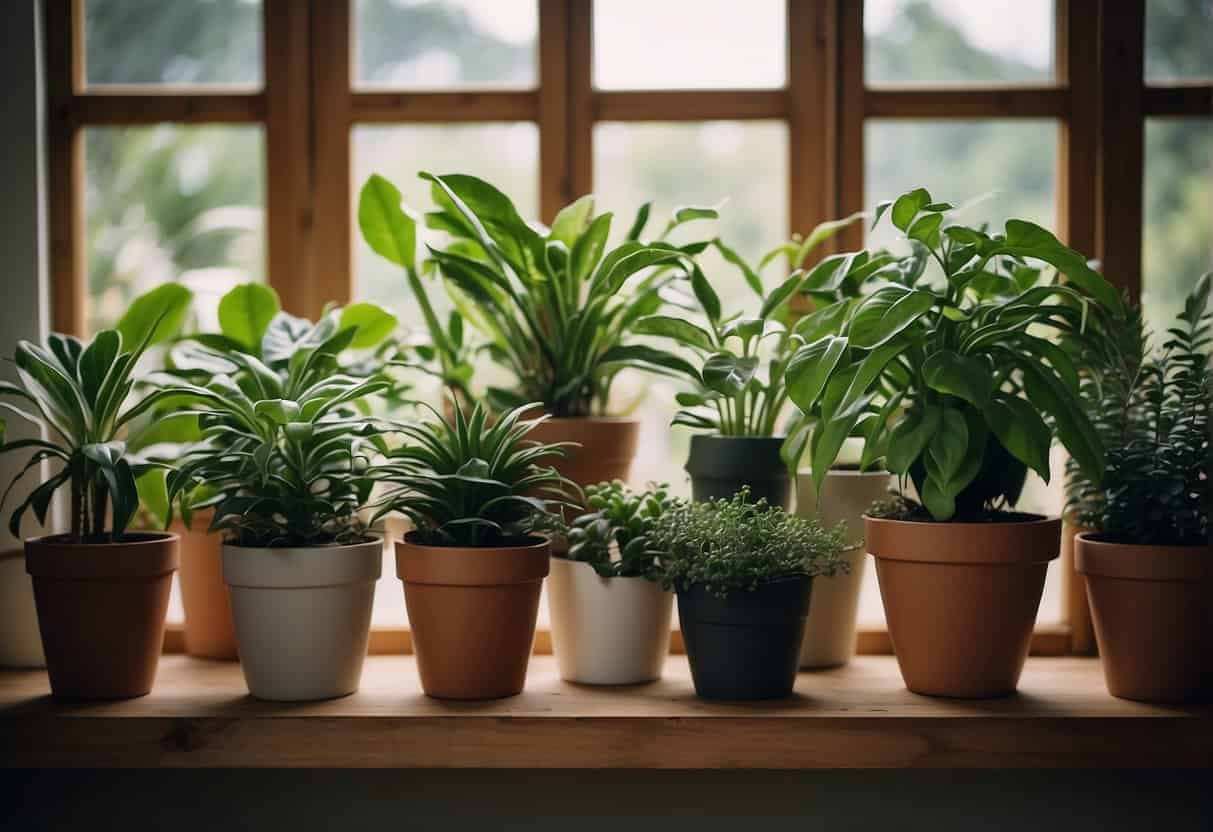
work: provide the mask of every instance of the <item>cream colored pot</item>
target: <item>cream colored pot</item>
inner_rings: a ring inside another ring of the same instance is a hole
[[[0,667],[37,668],[45,667],[45,662],[34,600],[32,581],[25,568],[24,552],[20,549],[9,552],[0,553]]]
[[[306,701],[344,696],[357,690],[367,649],[375,585],[381,573],[383,554],[382,543],[378,539],[353,545],[303,548],[247,548],[228,545],[223,546],[223,575],[230,592],[240,660],[249,691],[257,698],[279,701]]]
[[[553,645],[561,677],[567,681],[593,685],[615,685],[636,684],[660,678],[670,642],[670,625],[673,595],[663,590],[659,584],[639,577],[601,578],[589,564],[553,557],[548,580],[548,596]]]
[[[827,473],[819,503],[812,478],[806,471],[798,475],[798,515],[817,519],[828,529],[843,521],[847,524],[847,544],[858,547],[843,554],[851,572],[814,581],[805,637],[802,644],[800,665],[803,669],[839,666],[848,663],[855,653],[857,611],[867,558],[862,543],[864,526],[862,518],[874,501],[887,497],[891,476],[885,471],[862,472],[835,468]]]

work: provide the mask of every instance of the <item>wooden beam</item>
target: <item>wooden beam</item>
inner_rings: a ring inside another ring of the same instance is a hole
[[[417,93],[360,91],[352,94],[350,101],[352,121],[361,123],[458,122],[538,121],[540,113],[540,94],[534,91],[486,92],[423,92]]]
[[[835,155],[837,170],[838,203],[834,213],[841,217],[863,209],[864,197],[865,110],[863,0],[835,0],[837,4],[837,39],[839,54],[836,98],[837,128],[835,132]],[[844,230],[836,239],[839,250],[856,250],[864,246],[864,227],[856,225]]]
[[[48,101],[48,174],[49,268],[52,327],[55,331],[84,337],[87,333],[87,265],[85,234],[84,177],[84,156],[82,135],[73,109],[76,93],[83,85],[83,11],[79,0],[46,0],[43,6],[45,10],[46,82]]]
[[[819,223],[833,217],[837,203],[835,147],[831,139],[835,128],[836,43],[833,35],[836,30],[835,0],[810,0],[789,3],[787,10],[787,87],[786,100],[788,125],[789,221],[791,232],[806,234]]]
[[[159,88],[152,88],[140,94],[92,90],[73,96],[70,105],[73,118],[82,125],[141,125],[163,123],[254,123],[262,121],[266,114],[265,94],[257,93],[221,95],[163,91]]]
[[[570,192],[573,198],[593,192],[593,130],[595,117],[592,75],[593,37],[592,26],[592,0],[567,0],[569,29],[568,50],[568,89],[569,101],[568,132]]]
[[[1143,96],[1143,110],[1145,116],[1174,117],[1190,117],[1213,116],[1213,83],[1193,83],[1163,86],[1150,86],[1145,88]]]
[[[596,91],[593,96],[593,114],[596,121],[688,121],[778,119],[786,117],[789,111],[789,96],[786,90],[672,90],[650,91]]]
[[[938,119],[959,118],[1057,118],[1066,115],[1069,105],[1069,97],[1066,89],[1055,87],[967,87],[960,89],[933,87],[929,88],[909,87],[893,88],[883,86],[867,89],[864,98],[864,112],[870,118]]]
[[[1102,264],[1104,275],[1117,286],[1127,290],[1132,298],[1140,298],[1142,281],[1143,184],[1144,162],[1144,124],[1141,93],[1144,68],[1144,0],[1103,0],[1099,20],[1098,44],[1102,94],[1100,98],[1100,141],[1097,166],[1097,203],[1096,254]]]
[[[540,211],[542,222],[551,223],[560,209],[574,199],[570,169],[572,150],[570,146],[570,43],[570,21],[568,0],[539,0],[539,89],[536,95],[539,130],[539,175]]]

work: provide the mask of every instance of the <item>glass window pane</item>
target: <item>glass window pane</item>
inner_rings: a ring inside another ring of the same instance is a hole
[[[1146,0],[1146,17],[1145,75],[1148,82],[1213,79],[1213,4],[1207,0]]]
[[[167,281],[178,280],[196,291],[201,324],[207,325],[222,293],[233,285],[264,276],[264,141],[261,127],[189,127],[164,125],[152,127],[90,128],[85,131],[88,304],[88,322],[91,332],[117,321],[133,297]]]
[[[688,224],[674,231],[674,242],[685,242],[718,234],[751,262],[788,238],[788,136],[783,123],[757,122],[710,122],[689,124],[655,123],[600,123],[594,130],[594,180],[599,209],[615,212],[611,238],[617,242],[626,233],[638,208],[646,201],[654,201],[648,231],[659,230],[676,206],[713,205],[720,203],[721,219],[713,225],[706,220]],[[641,486],[650,481],[669,482],[676,493],[689,496],[689,481],[684,471],[690,433],[686,428],[669,428],[675,411],[676,384],[653,376],[621,374],[614,391],[622,406],[639,401],[638,415],[642,420],[640,447],[632,471],[633,485]],[[712,250],[699,260],[727,308],[756,310],[756,298],[737,271]]]
[[[143,84],[260,86],[263,82],[262,55],[262,10],[260,0],[87,0],[85,5],[86,77],[89,84]]]
[[[1213,269],[1213,119],[1147,119],[1144,178],[1143,307],[1147,322],[1154,331],[1161,332],[1173,324],[1187,293],[1202,274]]]
[[[967,0],[865,0],[864,11],[866,81],[871,84],[944,83],[1046,82],[1053,78],[1054,8],[1053,0],[984,0],[978,4]]]
[[[355,15],[356,46],[355,79],[359,85],[415,89],[506,86],[531,88],[537,84],[537,49],[538,15],[537,0],[356,0]]]
[[[1051,229],[1055,224],[1056,167],[1058,128],[1053,120],[977,121],[932,121],[868,120],[865,129],[865,204],[869,207],[918,186],[926,187],[935,199],[960,205],[955,217],[969,224],[987,223],[1000,232],[1006,218],[1025,218]],[[1031,473],[1018,509],[1056,516],[1062,505],[1061,456],[1056,457],[1050,485]],[[868,571],[861,599],[860,621],[867,626],[883,626],[883,613],[873,568]],[[1061,621],[1060,569],[1052,566],[1037,621],[1049,623]],[[868,246],[899,246],[898,234],[886,218],[868,237]]]
[[[786,81],[786,8],[784,0],[751,0],[743,4],[728,0],[595,0],[593,12],[594,51],[593,82],[600,89],[690,89],[782,87]]]

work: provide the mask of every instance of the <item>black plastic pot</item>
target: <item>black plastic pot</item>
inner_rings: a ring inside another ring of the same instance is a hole
[[[731,497],[744,486],[749,485],[752,500],[765,499],[771,505],[786,509],[791,495],[791,481],[780,453],[784,437],[743,437],[697,434],[692,437],[686,469],[692,479],[692,497],[697,501]]]
[[[798,576],[765,582],[754,591],[737,591],[721,599],[699,585],[677,593],[679,619],[696,693],[704,699],[729,700],[754,700],[790,697],[794,685],[809,606],[812,577]]]

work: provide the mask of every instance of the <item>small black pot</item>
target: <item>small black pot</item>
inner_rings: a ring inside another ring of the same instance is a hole
[[[705,699],[728,700],[751,700],[784,698],[792,695],[809,606],[812,577],[796,576],[765,582],[754,591],[737,591],[721,599],[698,585],[677,593],[680,625],[697,695]]]
[[[692,479],[692,497],[697,501],[731,497],[744,486],[750,486],[751,500],[765,499],[770,505],[787,509],[791,492],[791,481],[780,453],[784,437],[745,437],[698,434],[692,437],[686,469]]]

